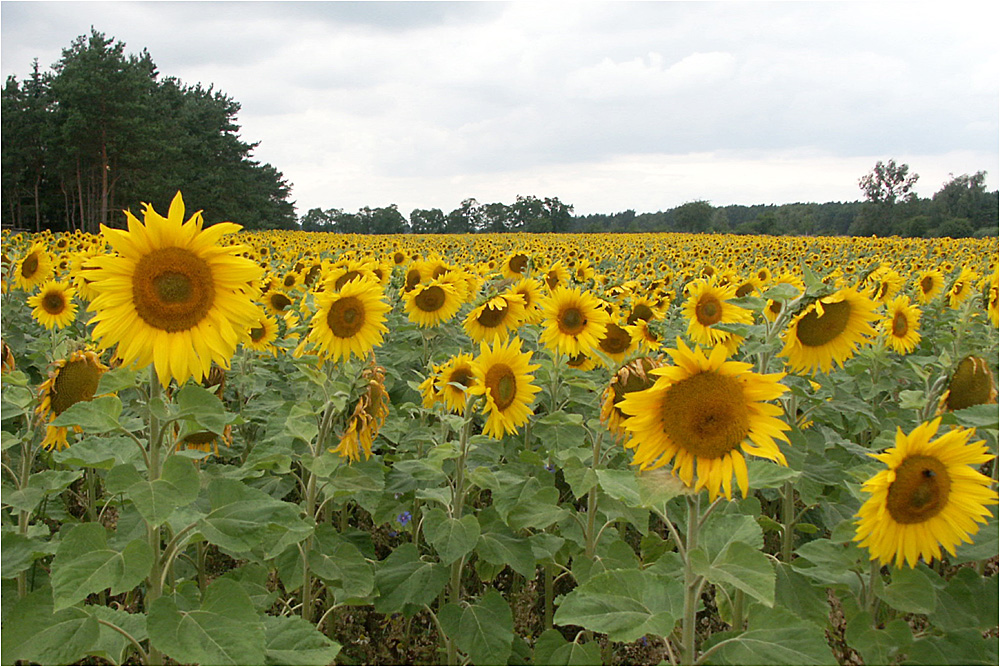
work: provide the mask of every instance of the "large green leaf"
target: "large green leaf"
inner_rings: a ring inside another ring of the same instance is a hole
[[[775,603],[802,619],[811,621],[824,628],[828,622],[830,609],[826,589],[816,585],[803,575],[793,570],[791,566],[785,563],[776,563]]]
[[[559,491],[553,486],[542,486],[537,478],[531,477],[515,487],[494,492],[494,500],[497,511],[514,530],[530,527],[544,529],[564,518],[568,511],[558,505]]]
[[[206,589],[199,608],[186,610],[171,597],[162,597],[154,601],[149,611],[148,630],[151,643],[179,663],[231,665],[264,665],[265,651],[264,626],[245,590],[234,580],[219,578]]]
[[[398,547],[383,561],[378,564],[375,575],[375,580],[379,595],[374,604],[375,610],[381,613],[403,612],[408,615],[416,612],[423,605],[432,602],[444,587],[448,578],[448,568],[438,563],[421,560],[417,547],[410,542]]]
[[[474,515],[465,515],[459,520],[447,516],[443,510],[436,508],[424,514],[423,531],[427,540],[437,551],[442,563],[448,565],[471,552],[475,547],[480,535],[480,524]]]
[[[4,579],[9,579],[31,567],[32,563],[37,559],[54,553],[55,548],[50,542],[36,538],[31,538],[21,534],[13,529],[4,530],[2,534],[2,571]]]
[[[5,616],[6,622],[3,629],[3,640],[0,644],[0,664],[11,665],[19,660],[54,665],[66,665],[74,663],[85,657],[98,640],[99,626],[96,619],[82,609],[75,607],[53,613],[52,590],[48,587],[42,587],[19,599]]]
[[[937,603],[935,584],[936,575],[932,578],[920,568],[893,568],[890,583],[883,588],[879,596],[882,600],[895,609],[908,613],[927,614],[933,612]]]
[[[511,611],[507,602],[497,591],[490,589],[479,601],[462,609],[453,604],[446,605],[439,614],[439,620],[445,633],[455,641],[459,649],[469,656],[473,664],[482,665],[505,665],[511,652],[513,637],[513,623]]]
[[[971,628],[976,628],[984,631],[996,626],[1000,615],[998,608],[998,585],[997,576],[983,577],[971,568],[960,568],[942,589],[937,590],[937,604],[933,612],[927,617],[935,626],[947,631],[956,631]]]
[[[674,579],[637,570],[610,570],[595,575],[565,596],[555,613],[554,622],[560,625],[577,625],[593,631],[606,633],[611,641],[633,641],[646,634],[669,635],[682,615],[684,590],[682,583]]]
[[[906,665],[985,665],[992,666],[998,664],[998,644],[995,637],[984,638],[979,630],[967,629],[947,633],[943,636],[934,636],[924,637],[914,642],[907,651],[907,659],[902,663]]]
[[[102,396],[89,401],[81,401],[69,407],[50,423],[54,426],[70,427],[78,426],[86,433],[103,433],[117,430],[120,426],[119,418],[122,411],[122,402],[117,396]]]
[[[164,464],[160,478],[151,482],[144,480],[135,483],[128,488],[127,493],[144,519],[154,527],[164,523],[174,511],[190,504],[197,498],[200,488],[199,474],[193,462],[178,456],[171,456]]]
[[[530,541],[526,538],[517,537],[511,532],[500,529],[495,529],[488,532],[484,532],[480,535],[475,549],[480,558],[491,564],[503,566],[508,565],[516,572],[529,579],[534,578],[536,562],[532,549]]]
[[[534,665],[568,666],[573,665],[602,665],[602,658],[599,645],[594,641],[583,644],[567,641],[558,630],[550,629],[542,633],[535,642],[533,651]]]
[[[694,572],[715,584],[726,584],[736,587],[770,607],[774,605],[775,589],[775,573],[770,559],[763,553],[743,542],[733,542],[713,561],[709,562],[706,552],[699,548],[690,552],[689,556]]]
[[[146,629],[146,615],[141,613],[131,614],[126,611],[105,606],[93,605],[87,605],[83,609],[100,621],[113,624],[126,632],[139,642],[145,641],[148,637]],[[87,653],[102,658],[114,664],[124,664],[127,657],[136,651],[133,644],[122,634],[116,630],[101,623],[99,627],[99,635],[98,640]]]
[[[295,505],[275,499],[263,492],[252,488],[238,480],[217,478],[210,483],[208,490],[211,512],[199,521],[198,529],[208,541],[234,553],[243,553],[258,548],[264,548],[269,558],[274,550],[279,553],[287,546],[282,540],[300,541],[309,535],[313,529],[300,517],[300,509]]]
[[[848,645],[859,653],[867,664],[891,664],[901,649],[912,644],[912,631],[904,619],[896,619],[887,623],[884,628],[877,628],[869,611],[863,611],[856,614],[848,621],[845,631],[845,639]]]
[[[52,564],[51,579],[53,591],[54,609],[58,611],[70,606],[92,594],[109,588],[112,595],[127,591],[138,585],[148,573],[154,557],[148,542],[141,540],[133,540],[120,552],[108,546],[106,529],[99,523],[84,523],[72,527],[64,535]]]
[[[726,632],[715,634],[703,645],[702,651],[705,656],[705,664],[732,665],[758,664],[763,665],[832,665],[836,664],[823,629],[815,624],[802,620],[792,613],[780,608],[769,608],[759,604],[752,604],[749,613],[748,630],[742,633]]]
[[[297,616],[285,616],[281,617],[265,616],[263,620],[265,632],[265,656],[267,665],[331,665],[340,651],[341,646],[318,631],[314,625]]]

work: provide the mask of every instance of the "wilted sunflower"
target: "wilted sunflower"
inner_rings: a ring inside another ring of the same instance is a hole
[[[588,353],[597,347],[610,321],[610,317],[602,307],[602,303],[588,291],[558,286],[551,291],[550,296],[542,298],[540,305],[543,316],[543,330],[539,337],[539,342],[560,354],[573,355]]]
[[[35,242],[22,259],[17,262],[15,269],[14,282],[15,286],[25,291],[29,291],[46,281],[52,276],[54,265],[51,255],[47,252],[43,243]]]
[[[365,382],[365,387],[358,400],[349,419],[348,425],[337,447],[329,450],[352,462],[360,460],[360,453],[364,452],[366,460],[371,457],[373,441],[384,423],[389,411],[390,400],[384,386],[385,376],[385,369],[372,363],[362,372],[362,378]]]
[[[485,342],[481,343],[480,353],[473,363],[475,382],[468,390],[471,395],[485,395],[485,403],[483,410],[488,416],[483,432],[499,440],[506,433],[516,433],[518,427],[526,423],[533,412],[530,406],[540,388],[532,384],[534,376],[529,374],[539,366],[530,364],[531,351],[522,352],[520,338],[515,338],[505,343],[497,343],[491,348]]]
[[[388,332],[385,322],[390,306],[383,301],[383,293],[380,283],[370,279],[360,279],[347,282],[339,292],[324,292],[317,297],[318,310],[312,318],[308,337],[304,342],[319,344],[319,356],[336,361],[349,358],[351,354],[362,358],[376,346],[382,343],[384,334]]]
[[[455,288],[452,284],[435,279],[428,283],[421,283],[403,294],[403,298],[408,319],[421,327],[432,327],[450,319],[457,313],[463,303]]]
[[[33,308],[32,317],[47,329],[64,328],[75,320],[77,307],[73,300],[76,291],[67,283],[51,280],[43,284],[39,292],[27,299],[27,304]]]
[[[922,304],[927,304],[943,291],[944,285],[944,277],[942,273],[936,269],[931,269],[923,272],[918,276],[916,294],[918,302]]]
[[[523,321],[525,313],[524,298],[520,294],[505,293],[491,298],[481,305],[472,309],[466,317],[463,324],[465,331],[473,341],[490,343],[506,341],[510,330],[516,329]]]
[[[921,312],[917,306],[910,304],[908,296],[899,296],[888,303],[886,318],[882,324],[882,333],[890,347],[901,355],[911,353],[922,338],[918,331]]]
[[[795,371],[814,372],[817,368],[829,373],[835,363],[840,366],[855,353],[858,346],[876,333],[870,324],[875,318],[875,304],[867,297],[848,287],[839,290],[833,294],[815,301],[793,319],[784,335],[784,347],[780,354],[788,359],[788,366]]]
[[[689,295],[682,309],[683,314],[688,320],[687,334],[696,344],[708,346],[725,344],[730,354],[735,351],[744,338],[730,332],[714,328],[715,324],[726,323],[753,324],[753,317],[750,311],[729,303],[730,299],[735,298],[737,285],[719,285],[715,279],[694,281],[689,287]]]
[[[665,364],[660,358],[650,357],[644,357],[633,360],[619,369],[603,392],[600,418],[607,428],[617,439],[626,435],[626,431],[622,422],[629,417],[618,408],[618,404],[627,394],[648,389],[654,384],[656,377],[648,372]]]
[[[40,403],[36,411],[40,418],[50,422],[71,406],[79,402],[92,400],[96,392],[101,376],[108,369],[100,360],[94,351],[80,350],[71,354],[68,358],[57,361],[47,380],[39,388]],[[46,428],[46,434],[41,444],[48,449],[56,448],[60,450],[68,446],[66,427],[56,427],[49,424]],[[82,431],[77,427],[73,427],[76,432]]]
[[[748,495],[749,483],[744,453],[769,459],[785,466],[786,462],[774,439],[788,440],[784,433],[791,428],[777,417],[783,413],[780,407],[766,402],[779,398],[788,389],[779,382],[784,373],[761,375],[751,371],[752,364],[727,360],[727,351],[724,345],[716,346],[707,358],[698,346],[692,351],[678,338],[677,349],[667,351],[676,365],[650,369],[657,381],[648,389],[628,394],[616,405],[628,417],[623,423],[636,445],[633,461],[642,470],[659,468],[672,462],[674,470],[682,481],[696,490],[706,488],[713,500],[721,490],[731,500],[733,474],[744,497]]]
[[[277,351],[274,342],[277,338],[278,330],[277,320],[271,314],[261,313],[258,317],[255,325],[250,327],[248,339],[243,343],[246,348],[260,352],[265,352],[274,355]]]
[[[941,546],[954,557],[957,544],[968,542],[991,513],[984,505],[997,503],[997,493],[990,488],[991,480],[973,467],[993,459],[983,441],[968,443],[974,429],[956,428],[933,440],[942,420],[938,419],[918,425],[909,435],[897,428],[895,446],[872,456],[888,466],[863,484],[862,490],[872,496],[860,507],[854,541],[869,549],[871,561],[877,559],[883,564],[916,566],[920,558],[928,561],[941,558]]]
[[[997,399],[997,391],[992,372],[986,360],[975,356],[969,355],[962,359],[957,366],[949,382],[947,389],[940,399],[939,412],[951,411],[964,409],[976,405],[996,403]]]
[[[226,221],[204,229],[200,211],[184,222],[184,204],[179,191],[171,203],[167,218],[158,215],[149,203],[144,205],[145,225],[127,211],[128,231],[101,226],[102,234],[118,254],[91,259],[93,286],[98,293],[88,307],[97,314],[89,321],[96,324],[92,333],[102,349],[117,345],[116,355],[127,365],[144,366],[153,363],[161,383],[166,386],[173,377],[180,385],[192,376],[200,381],[215,362],[227,367],[238,343],[258,313],[247,285],[261,276],[260,267],[240,255],[246,246],[220,244],[221,238],[242,228]]]

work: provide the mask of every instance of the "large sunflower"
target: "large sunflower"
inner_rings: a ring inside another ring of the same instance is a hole
[[[78,306],[72,301],[76,291],[66,283],[50,280],[43,285],[39,292],[27,299],[27,304],[33,308],[32,317],[47,329],[64,328],[74,321]]]
[[[713,346],[724,343],[731,355],[735,351],[744,338],[730,332],[714,328],[715,324],[726,323],[753,324],[753,317],[750,311],[729,303],[730,299],[735,298],[738,286],[734,284],[721,285],[714,279],[696,281],[689,286],[689,295],[682,309],[683,315],[688,319],[687,336],[698,345]]]
[[[908,296],[899,296],[888,302],[886,319],[882,322],[882,332],[889,346],[898,353],[902,355],[913,351],[921,338],[918,332],[921,310],[916,306],[910,304]]]
[[[71,406],[79,402],[92,400],[96,392],[102,374],[108,369],[92,350],[81,350],[72,353],[68,358],[57,361],[47,380],[40,385],[39,390],[40,403],[36,411],[40,418],[50,422]],[[68,446],[66,427],[55,427],[48,423],[42,446],[48,449],[62,449]],[[79,427],[74,427],[75,431],[80,432]]]
[[[876,474],[863,485],[862,490],[872,495],[859,509],[855,540],[869,549],[871,560],[915,567],[920,559],[941,558],[941,546],[954,557],[956,546],[963,542],[971,542],[970,536],[976,534],[990,512],[984,505],[997,503],[997,493],[990,488],[991,480],[973,467],[993,459],[983,441],[968,443],[974,429],[955,428],[932,440],[942,421],[938,418],[920,425],[907,435],[897,428],[895,446],[872,456],[887,465],[887,469]]]
[[[93,335],[102,349],[117,345],[116,355],[127,365],[144,366],[152,363],[164,387],[173,378],[182,383],[192,376],[199,380],[208,373],[213,361],[227,368],[236,347],[259,312],[247,285],[258,278],[262,270],[253,262],[238,255],[246,249],[245,245],[221,245],[222,236],[239,230],[240,226],[226,221],[204,229],[200,211],[184,222],[184,204],[179,191],[170,206],[167,218],[162,217],[148,204],[144,205],[145,225],[127,211],[128,231],[102,227],[102,234],[118,254],[91,259],[93,286],[98,293],[88,307],[95,312]]]
[[[831,295],[815,301],[793,319],[784,336],[784,346],[780,354],[787,358],[789,367],[796,371],[814,372],[817,368],[829,373],[835,362],[839,367],[846,360],[853,356],[858,346],[876,333],[871,324],[875,317],[875,304],[867,297],[852,288],[843,288]]]
[[[930,269],[923,272],[918,276],[916,293],[917,299],[921,304],[927,304],[943,291],[944,283],[944,276],[938,269]]]
[[[532,384],[534,376],[529,374],[539,366],[530,364],[531,351],[522,352],[520,338],[515,338],[505,343],[497,343],[491,348],[485,342],[481,343],[480,353],[473,363],[475,382],[468,390],[471,395],[485,395],[485,404],[483,410],[488,416],[483,432],[499,440],[505,433],[516,433],[518,427],[526,423],[533,412],[530,406],[540,388]]]
[[[363,278],[350,281],[338,292],[324,292],[317,297],[318,310],[311,321],[307,342],[319,344],[319,356],[336,360],[349,358],[351,354],[363,357],[376,346],[380,345],[388,329],[385,324],[386,314],[391,308],[382,300],[383,292],[380,284],[372,279]]]
[[[22,290],[29,291],[47,280],[53,275],[54,263],[51,255],[47,252],[43,243],[35,242],[24,256],[16,264],[14,285]]]
[[[549,296],[542,299],[540,305],[543,315],[543,329],[538,341],[559,353],[571,356],[589,352],[596,348],[604,335],[610,319],[601,302],[588,291],[581,292],[579,288],[568,288],[560,285],[554,288]]]
[[[410,321],[415,323],[421,327],[432,327],[450,319],[457,313],[463,303],[454,285],[435,279],[428,283],[420,283],[408,292],[404,292],[403,297],[406,312]]]
[[[777,399],[788,389],[779,382],[783,374],[760,375],[751,371],[752,364],[727,360],[727,351],[724,345],[715,346],[707,358],[699,346],[692,351],[678,338],[678,349],[668,351],[676,365],[650,369],[657,381],[648,389],[627,394],[616,405],[628,417],[623,424],[637,446],[633,460],[642,470],[658,468],[672,462],[674,470],[685,484],[699,490],[705,487],[713,500],[721,490],[727,498],[731,498],[734,473],[744,498],[748,495],[749,483],[744,453],[787,464],[774,439],[788,440],[784,433],[791,428],[776,417],[782,414],[781,407],[765,402]]]

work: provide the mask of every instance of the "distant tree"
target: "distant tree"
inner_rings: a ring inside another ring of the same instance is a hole
[[[510,231],[512,227],[512,213],[509,207],[502,203],[499,202],[495,203],[487,204],[482,207],[482,215],[483,231],[491,233],[501,233]]]
[[[446,221],[445,216],[441,209],[435,208],[431,209],[415,209],[411,212],[409,220],[410,232],[417,234],[438,234],[445,233],[446,227]]]
[[[446,220],[446,233],[460,234],[471,233],[478,231],[482,229],[482,206],[475,198],[469,198],[462,201],[459,207],[448,214]]]
[[[910,201],[917,195],[912,191],[920,175],[909,173],[909,166],[905,164],[897,165],[893,159],[885,163],[878,161],[872,171],[859,179],[859,186],[863,193],[867,204],[856,219],[849,230],[852,235],[863,236],[873,235],[880,236],[888,236],[898,232],[900,227],[896,207],[897,203]]]
[[[682,204],[674,210],[674,219],[677,231],[699,233],[708,231],[715,210],[709,202],[702,200]]]
[[[980,171],[971,176],[967,174],[951,178],[932,198],[931,203],[932,218],[939,223],[951,218],[963,218],[969,221],[974,229],[997,223],[998,199],[996,192],[992,193],[987,192],[985,182],[987,172]]]
[[[332,213],[317,207],[311,209],[304,215],[300,218],[300,226],[303,231],[330,231],[332,224]]]

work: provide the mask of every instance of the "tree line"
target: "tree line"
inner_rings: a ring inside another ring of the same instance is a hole
[[[252,153],[257,144],[242,142],[236,120],[240,104],[211,86],[187,85],[173,77],[161,77],[149,53],[125,54],[125,43],[108,38],[92,28],[90,34],[76,38],[49,71],[42,71],[35,59],[29,76],[22,81],[8,76],[2,92],[2,215],[3,226],[30,229],[99,231],[99,224],[121,224],[121,209],[138,210],[143,201],[164,212],[178,189],[204,210],[206,224],[236,219],[246,228],[296,228],[294,204],[289,199],[291,186],[274,166],[253,160]]]

